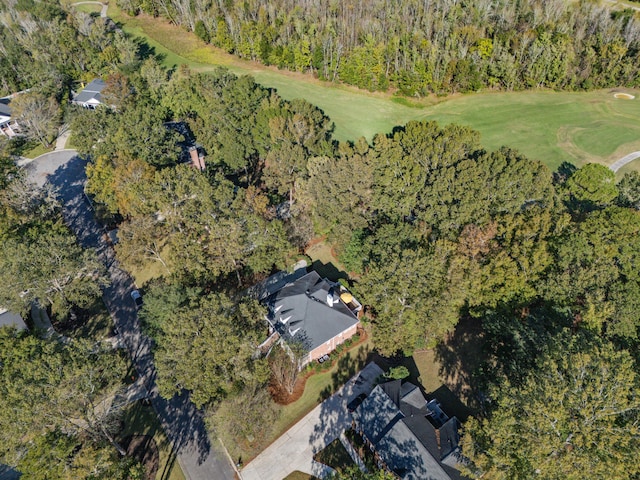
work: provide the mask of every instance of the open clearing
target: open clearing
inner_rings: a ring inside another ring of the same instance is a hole
[[[605,90],[585,93],[536,91],[530,92],[469,94],[452,96],[446,99],[427,99],[417,103],[385,94],[373,94],[344,86],[338,86],[317,80],[303,74],[283,71],[238,59],[200,41],[195,35],[165,21],[142,15],[134,18],[126,16],[114,4],[110,4],[108,14],[130,34],[143,37],[168,66],[186,64],[196,71],[210,71],[216,65],[223,65],[238,74],[251,74],[263,85],[274,88],[286,99],[303,98],[323,109],[336,125],[335,136],[340,140],[352,140],[362,136],[370,139],[377,133],[391,131],[393,127],[414,120],[428,119],[446,123],[457,123],[470,126],[481,133],[483,145],[489,150],[505,145],[514,147],[530,158],[538,159],[553,169],[565,160],[580,165],[589,162],[597,162],[609,165],[630,152],[640,149],[640,101],[614,98],[613,92]],[[628,168],[640,168],[633,163]],[[636,98],[639,92],[630,91]]]

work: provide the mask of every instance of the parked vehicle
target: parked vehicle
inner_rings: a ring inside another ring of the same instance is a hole
[[[135,304],[137,309],[141,308],[143,304],[143,299],[141,293],[137,290],[133,290],[131,293],[131,297],[133,300]]]

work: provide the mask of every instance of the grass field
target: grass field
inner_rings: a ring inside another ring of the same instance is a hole
[[[83,4],[81,5],[77,5],[73,8],[75,8],[80,11],[90,14],[94,13],[98,14],[101,12],[102,6],[94,4]]]
[[[375,133],[390,131],[395,126],[411,120],[430,119],[445,123],[455,122],[469,126],[481,132],[483,145],[489,150],[505,145],[512,146],[531,158],[538,159],[553,169],[565,160],[579,165],[592,161],[609,164],[616,159],[640,148],[640,100],[615,100],[610,92],[602,91],[584,93],[546,92],[491,93],[452,96],[446,99],[425,99],[419,103],[385,94],[373,94],[348,87],[329,84],[299,73],[281,71],[252,62],[243,61],[206,44],[181,28],[147,16],[128,17],[113,4],[109,4],[109,15],[123,26],[128,33],[144,38],[169,67],[186,64],[196,71],[209,71],[216,65],[224,65],[236,73],[253,75],[259,83],[276,89],[286,99],[301,97],[322,108],[336,125],[335,135],[339,140],[355,139],[361,136],[371,139]],[[638,168],[634,163],[629,168]]]

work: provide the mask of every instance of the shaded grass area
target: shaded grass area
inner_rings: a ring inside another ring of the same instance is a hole
[[[90,14],[100,14],[102,8],[100,5],[90,4],[83,4],[81,5],[75,5],[74,8],[79,11]]]
[[[349,454],[339,439],[335,439],[322,450],[314,455],[313,459],[318,462],[328,466],[339,472],[343,472],[351,466],[355,465]]]
[[[136,285],[141,288],[149,281],[167,274],[167,271],[161,263],[157,261],[147,261],[142,268],[131,268],[129,271]]]
[[[585,93],[541,91],[458,95],[445,99],[408,99],[380,93],[373,94],[350,87],[320,81],[308,75],[284,71],[239,59],[201,41],[192,33],[159,19],[146,16],[128,17],[112,3],[109,7],[109,15],[123,26],[125,32],[144,38],[168,67],[186,64],[196,71],[209,71],[216,65],[224,65],[236,73],[253,75],[259,83],[276,89],[285,99],[302,98],[319,107],[336,123],[335,137],[340,140],[353,140],[361,136],[371,139],[378,132],[388,133],[397,125],[402,125],[411,120],[433,119],[443,123],[457,123],[470,126],[480,132],[483,145],[490,150],[506,145],[516,148],[528,157],[539,160],[554,169],[565,160],[580,165],[592,161],[609,164],[640,146],[640,100],[620,100],[614,98],[612,92],[603,90]]]
[[[305,254],[311,258],[312,262],[312,268],[321,276],[333,281],[337,281],[341,278],[348,279],[348,275],[344,266],[339,261],[334,254],[330,245],[326,241],[321,241],[312,244],[305,250]]]
[[[410,375],[406,380],[420,386],[428,399],[437,399],[447,414],[454,415],[463,422],[473,413],[476,406],[478,388],[476,370],[482,362],[484,355],[482,349],[483,339],[480,325],[472,320],[462,319],[452,334],[434,348],[417,351],[410,357],[399,357],[388,358],[375,354],[371,357],[383,370],[387,371],[391,368],[401,365],[407,368]]]
[[[345,436],[353,447],[360,458],[363,462],[369,472],[374,472],[379,470],[376,464],[373,452],[369,448],[364,442],[361,436],[352,429],[345,430]]]
[[[158,447],[160,456],[159,467],[155,480],[185,480],[185,477],[177,461],[176,456],[171,447],[171,445],[162,428],[152,407],[150,406],[144,406],[139,402],[129,406],[125,414],[124,421],[124,426],[120,436],[125,438],[131,435],[147,435],[152,437]]]
[[[86,309],[74,308],[75,317],[60,323],[55,323],[54,328],[61,334],[68,336],[91,339],[97,341],[108,337],[112,334],[113,326],[113,322],[107,309],[101,297],[97,297]]]
[[[298,471],[294,471],[282,480],[320,480],[317,477]]]
[[[9,152],[11,155],[22,156],[31,159],[33,159],[45,153],[53,151],[53,146],[49,147],[44,147],[40,142],[33,140],[28,140],[24,137],[18,136],[10,140],[9,147]]]

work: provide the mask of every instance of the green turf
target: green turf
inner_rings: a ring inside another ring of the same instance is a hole
[[[77,9],[77,10],[90,14],[95,13],[99,14],[101,12],[102,6],[93,4],[83,4],[81,5],[77,5],[73,7]]]
[[[608,164],[640,146],[640,100],[618,100],[605,90],[585,93],[529,92],[467,95],[452,99],[429,108],[425,117],[444,123],[457,123],[470,126],[481,133],[483,146],[491,150],[506,145],[516,148],[529,157],[537,159],[554,168],[564,161],[569,161],[578,165],[592,161]]]
[[[355,465],[349,454],[339,439],[335,439],[321,451],[316,453],[313,457],[314,460],[330,467],[337,471],[342,472]]]
[[[446,99],[409,100],[382,94],[373,94],[348,87],[321,82],[305,75],[283,71],[238,59],[201,42],[193,34],[159,19],[143,16],[131,18],[121,13],[114,4],[110,4],[108,14],[121,24],[126,32],[142,37],[163,57],[164,65],[171,66],[186,64],[196,71],[209,71],[216,65],[225,65],[237,74],[251,74],[263,85],[274,88],[286,99],[303,98],[322,109],[335,123],[335,137],[340,140],[355,139],[361,136],[371,139],[374,134],[390,132],[394,126],[418,119],[432,119],[444,123],[458,123],[470,126],[480,132],[483,145],[490,150],[506,145],[516,148],[529,157],[538,159],[553,169],[565,160],[579,165],[589,162],[609,164],[628,153],[640,149],[640,97],[633,100],[616,100],[608,90],[583,93],[549,92],[486,93],[454,96]]]

